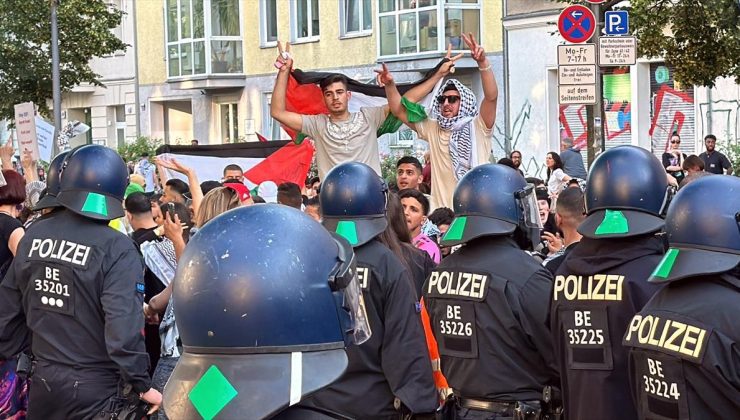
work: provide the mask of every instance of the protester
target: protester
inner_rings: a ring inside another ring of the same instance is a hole
[[[245,182],[244,181],[243,170],[239,165],[235,164],[230,164],[223,168],[223,175],[222,182],[229,180],[236,180],[241,183]]]
[[[706,150],[698,156],[705,162],[705,171],[715,174],[732,174],[733,171],[731,163],[727,157],[722,153],[715,150],[717,138],[713,134],[709,134],[704,138]]]
[[[162,202],[179,202],[191,206],[193,215],[196,216],[203,197],[203,193],[200,187],[200,183],[197,176],[197,172],[192,168],[185,165],[173,158],[169,159],[159,158],[155,160],[160,167],[169,169],[182,174],[187,177],[188,181],[187,186],[183,181],[174,178],[167,181]]]
[[[567,184],[570,180],[572,178],[563,171],[563,163],[558,154],[554,152],[549,152],[546,157],[547,175],[547,185],[548,193],[551,199],[551,210],[555,210],[557,197],[560,192],[567,187]]]
[[[435,209],[429,216],[428,220],[436,226],[440,232],[436,241],[438,245],[439,245],[442,238],[449,228],[455,216],[454,212],[450,209],[442,206],[441,208]],[[440,245],[440,249],[441,257],[443,258],[449,255],[452,247]]]
[[[550,252],[547,258],[543,261],[543,265],[554,275],[565,258],[578,244],[582,236],[577,230],[578,227],[585,218],[585,206],[584,195],[580,188],[568,188],[559,195],[558,200],[558,205],[555,215],[555,223],[559,231],[562,232],[562,238],[559,232],[554,234],[543,230],[543,240],[547,241]]]
[[[301,210],[302,204],[302,200],[300,188],[297,184],[290,182],[285,182],[278,185],[277,196],[277,203],[285,205]]]
[[[319,222],[321,221],[320,201],[318,195],[307,200],[305,205],[304,212],[305,213],[315,220]]]
[[[521,152],[517,150],[513,150],[509,155],[509,157],[513,163],[515,168],[518,172],[524,176],[524,173],[521,168],[522,162],[522,156]]]
[[[424,251],[431,257],[436,265],[441,261],[441,254],[437,244],[422,232],[422,225],[427,222],[427,216],[429,209],[429,201],[420,191],[412,189],[405,189],[400,191],[398,195],[401,201],[408,229],[412,242],[415,247]]]
[[[562,168],[564,173],[570,177],[586,180],[587,174],[583,161],[583,157],[579,148],[575,147],[573,139],[569,137],[566,137],[561,140],[561,147],[560,158],[562,162]]]
[[[670,140],[670,149],[662,154],[662,163],[667,173],[671,175],[675,179],[678,184],[684,179],[685,175],[683,166],[686,158],[686,155],[680,151],[680,146],[681,140],[680,135],[676,132],[674,132]]]
[[[156,171],[155,165],[152,164],[149,160],[149,152],[142,152],[140,156],[140,160],[135,164],[134,174],[138,174],[142,176],[145,181],[145,185],[144,189],[146,193],[153,193],[156,189],[155,173]]]
[[[458,181],[472,168],[488,162],[491,153],[493,128],[495,122],[498,97],[498,89],[492,68],[482,46],[478,44],[472,34],[462,34],[463,39],[470,50],[479,70],[484,97],[479,107],[473,92],[458,80],[452,79],[446,81],[435,94],[431,118],[427,118],[423,107],[406,98],[402,99],[397,89],[392,75],[385,64],[378,70],[380,83],[385,86],[386,94],[392,113],[410,128],[418,133],[419,138],[429,142],[433,168],[432,175],[432,208],[445,207],[452,207],[452,196]],[[450,59],[451,45],[448,50],[449,66],[435,75],[439,78],[444,77],[454,63],[462,54]]]
[[[290,43],[283,52],[282,44],[278,41],[278,56],[275,63],[278,71],[271,99],[270,116],[285,126],[295,131],[304,133],[314,140],[316,147],[316,160],[319,176],[323,180],[327,172],[334,166],[342,162],[355,161],[367,164],[381,175],[377,136],[377,131],[386,119],[389,112],[388,106],[370,107],[361,108],[359,112],[353,113],[348,111],[348,103],[351,97],[346,76],[339,74],[332,75],[321,81],[320,86],[324,102],[330,114],[304,115],[286,110],[286,95],[289,76],[293,65],[293,59],[290,53]],[[412,102],[418,101],[431,91],[437,81],[446,75],[452,63],[442,65],[435,75],[411,89],[404,95]]]
[[[408,189],[419,189],[420,184],[424,182],[423,173],[423,168],[419,160],[412,156],[403,156],[396,162],[396,183],[399,190]]]

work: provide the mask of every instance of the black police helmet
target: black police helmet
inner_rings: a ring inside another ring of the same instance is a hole
[[[665,225],[661,215],[667,206],[669,194],[669,186],[665,170],[656,157],[646,150],[635,146],[618,146],[603,153],[593,162],[588,176],[585,195],[587,217],[578,228],[578,232],[589,238],[629,237],[658,231]]]
[[[45,195],[41,198],[33,208],[33,211],[37,211],[48,208],[61,207],[61,205],[57,200],[57,196],[60,190],[61,176],[63,169],[63,165],[70,152],[66,151],[59,154],[51,161],[47,174],[46,184],[47,186]]]
[[[344,237],[355,247],[366,243],[384,231],[387,225],[385,214],[388,188],[382,178],[371,168],[365,164],[357,162],[347,162],[336,166],[328,172],[321,186],[320,197],[322,217],[322,222],[327,229]]]
[[[59,194],[57,199],[60,204],[72,211],[88,218],[99,220],[111,220],[124,216],[122,201],[129,182],[129,175],[127,167],[122,158],[113,150],[107,147],[99,145],[85,145],[72,150],[64,165]]]
[[[512,234],[520,223],[522,211],[515,195],[527,187],[526,181],[516,170],[501,164],[484,164],[471,169],[459,182],[453,196],[453,207],[455,218],[441,241],[442,245],[449,246],[467,242],[480,236],[507,235]]]
[[[346,327],[342,320],[346,313],[337,299],[331,280],[337,266],[343,265],[353,254],[351,246],[339,237],[335,238],[310,217],[295,209],[274,203],[235,208],[218,216],[207,223],[193,236],[180,260],[173,287],[173,306],[184,351],[164,390],[165,409],[170,418],[265,418],[336,380],[345,370],[348,364],[345,348]]]
[[[683,187],[673,199],[668,209],[665,223],[670,247],[663,260],[655,270],[649,280],[657,283],[678,280],[686,277],[730,271],[740,264],[740,178],[729,176],[708,176],[694,181]]]

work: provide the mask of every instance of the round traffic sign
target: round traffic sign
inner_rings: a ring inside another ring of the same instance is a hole
[[[588,7],[580,5],[572,5],[561,11],[558,22],[558,28],[561,35],[566,41],[574,43],[582,43],[588,41],[594,33],[596,24],[595,16]]]
[[[585,0],[589,3],[594,4],[601,4],[607,1],[605,0]]]

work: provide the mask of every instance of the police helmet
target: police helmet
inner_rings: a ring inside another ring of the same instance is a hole
[[[659,231],[665,224],[661,216],[666,208],[669,200],[669,186],[665,169],[655,156],[646,150],[635,146],[619,146],[602,153],[593,163],[588,175],[585,197],[587,216],[577,229],[584,237],[597,238],[630,237]]]
[[[37,211],[48,208],[60,207],[61,205],[57,200],[57,196],[60,190],[61,176],[64,162],[70,153],[68,150],[57,155],[50,163],[47,175],[46,186],[46,194],[41,198],[33,208],[33,211]]]
[[[329,232],[308,216],[295,209],[274,203],[235,208],[218,216],[207,223],[193,236],[180,260],[174,283],[172,303],[184,351],[164,390],[165,410],[170,418],[184,419],[209,418],[263,418],[278,412],[336,380],[346,369],[348,361],[344,348],[351,342],[360,343],[371,336],[356,274],[353,249],[346,240]]]
[[[371,168],[365,164],[357,162],[347,162],[336,166],[328,172],[321,186],[320,197],[322,217],[322,222],[327,229],[346,238],[352,246],[358,246],[366,243],[380,234],[386,229],[387,221],[385,214],[388,188],[383,179]]]
[[[100,220],[111,220],[124,216],[122,201],[129,182],[129,175],[127,167],[120,155],[110,148],[99,145],[85,145],[72,150],[64,163],[59,192],[57,199],[60,204],[72,211],[88,218]]]
[[[720,273],[732,270],[740,264],[740,178],[729,176],[719,176],[713,175],[696,180],[682,188],[673,199],[668,209],[665,224],[670,248],[648,281],[656,283],[672,281],[699,275]]]
[[[480,236],[508,235],[513,234],[519,226],[532,239],[539,241],[539,234],[541,227],[534,186],[526,182],[519,172],[505,165],[499,164],[485,164],[473,168],[459,181],[453,196],[453,209],[456,216],[440,243],[445,246],[449,246],[467,242]]]

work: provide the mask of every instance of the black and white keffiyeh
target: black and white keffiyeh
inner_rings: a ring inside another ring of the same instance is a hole
[[[478,115],[477,101],[474,93],[460,82],[454,79],[449,79],[438,89],[435,98],[443,93],[445,88],[450,84],[454,85],[461,97],[461,102],[458,115],[452,118],[446,118],[441,115],[441,109],[442,105],[435,100],[432,107],[432,115],[438,122],[439,126],[443,129],[451,131],[450,143],[449,148],[455,176],[457,180],[461,179],[473,166],[473,149],[475,142],[475,132],[472,126],[474,118]]]

